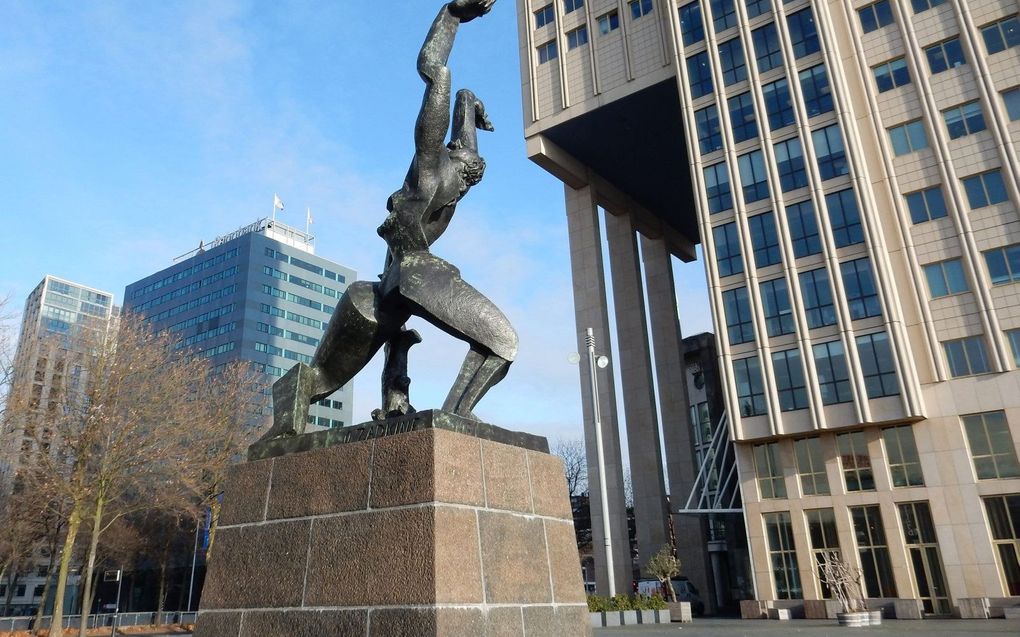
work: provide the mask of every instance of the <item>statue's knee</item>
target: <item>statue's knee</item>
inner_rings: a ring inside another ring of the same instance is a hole
[[[473,91],[467,88],[458,90],[456,97],[457,102],[466,102],[470,103],[476,101],[477,98]]]

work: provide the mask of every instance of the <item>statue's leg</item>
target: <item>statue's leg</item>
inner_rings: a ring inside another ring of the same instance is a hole
[[[506,376],[511,362],[497,355],[485,352],[472,347],[467,354],[459,375],[444,404],[443,409],[471,419],[478,420],[472,409],[486,393]]]
[[[383,403],[382,408],[373,411],[373,419],[382,420],[389,417],[404,415],[415,412],[409,401],[409,388],[410,380],[407,374],[408,352],[411,347],[422,341],[420,334],[415,330],[403,329],[385,345],[385,362],[382,377],[382,395]]]
[[[456,149],[467,149],[477,152],[477,128],[492,132],[494,128],[488,118],[484,105],[470,89],[462,89],[457,92],[454,102],[453,120],[450,147]]]
[[[310,365],[299,363],[273,385],[274,415],[273,426],[263,439],[291,436],[302,433],[306,425],[310,404],[331,394],[348,382],[367,364],[383,344],[398,330],[407,317],[391,317],[380,312],[373,284],[365,282],[355,282],[349,286],[338,305]]]

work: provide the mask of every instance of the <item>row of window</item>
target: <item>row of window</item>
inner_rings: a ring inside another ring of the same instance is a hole
[[[203,271],[231,259],[236,258],[239,251],[235,248],[224,252],[214,257],[196,263],[189,267],[156,281],[154,281],[141,288],[136,289],[132,294],[132,298],[136,298],[165,286]]]
[[[881,316],[881,306],[869,258],[865,257],[841,263],[840,267],[846,300],[852,320]],[[823,268],[798,273],[802,299],[809,328],[813,329],[836,324],[836,313],[827,270]],[[786,278],[780,278],[759,282],[759,288],[766,326],[767,335],[772,337],[795,333],[795,325]],[[729,343],[735,345],[753,341],[755,337],[747,287],[740,287],[723,292],[723,305]]]
[[[317,417],[310,414],[307,419],[308,424],[311,424],[327,428],[340,428],[345,426],[344,421],[340,420],[331,419],[324,417]]]
[[[182,340],[175,344],[175,349],[181,349],[219,336],[233,331],[236,327],[236,322],[231,322],[218,327],[197,333]]]
[[[970,288],[965,275],[961,259],[955,258],[922,266],[928,285],[930,295],[932,299],[968,292]],[[1012,245],[993,249],[983,252],[991,283],[995,285],[1001,285],[1020,280],[1020,245]]]
[[[270,266],[263,266],[263,273],[274,278],[289,282],[333,298],[338,298],[342,293],[337,290],[294,275],[285,273]]]
[[[292,350],[288,350],[264,343],[256,342],[254,348],[256,352],[279,356],[300,362],[308,365],[312,364],[312,356],[306,355]]]
[[[315,265],[293,256],[291,256],[281,251],[266,247],[265,250],[265,255],[285,263],[289,263],[293,265],[332,280],[342,283],[346,282],[346,276],[331,271]]]
[[[263,293],[308,307],[318,310],[331,315],[335,307],[284,291],[268,285],[262,285],[262,289]]]
[[[167,329],[172,333],[179,332],[203,322],[229,314],[234,311],[235,306],[232,302],[219,308],[214,309],[181,322],[172,325]]]
[[[231,284],[222,288],[191,300],[187,303],[176,306],[145,318],[145,323],[158,322],[208,303],[233,294],[236,290],[236,285]]]
[[[885,332],[856,336],[856,345],[868,398],[873,399],[899,394],[899,385],[888,336]],[[813,345],[812,351],[817,373],[817,382],[825,405],[852,401],[852,396],[845,353],[841,340]],[[771,353],[775,384],[782,412],[808,408],[807,386],[799,349],[795,348]],[[733,360],[732,365],[740,415],[748,417],[766,414],[768,410],[759,358],[755,356]]]
[[[257,331],[309,345],[313,347],[317,347],[319,343],[319,339],[264,323],[258,322],[256,326]]]
[[[794,57],[799,59],[820,51],[820,43],[811,8],[787,16]],[[717,45],[724,85],[729,86],[744,81],[749,77],[741,38],[738,36]],[[756,61],[760,72],[765,72],[782,65],[782,53],[775,24],[771,23],[752,32]],[[707,50],[686,57],[688,81],[693,99],[699,98],[712,92],[714,88],[710,59]]]
[[[191,293],[220,280],[236,275],[238,270],[237,266],[231,266],[231,267],[203,279],[182,287],[150,300],[131,309],[136,312],[141,312],[160,305],[168,301]]]
[[[325,325],[322,321],[308,317],[266,304],[260,304],[260,308],[261,312],[295,322],[300,324],[319,329],[325,329]]]
[[[596,20],[601,35],[605,35],[620,28],[619,14],[616,9],[599,16]],[[537,56],[539,64],[544,64],[558,58],[558,42],[554,39],[536,46]],[[566,33],[568,50],[572,50],[588,43],[589,38],[586,24],[582,25]],[[630,0],[628,4],[633,21],[639,19],[653,11],[653,0]],[[550,4],[534,12],[536,29],[555,23],[554,5]],[[564,11],[568,13],[583,6],[583,0],[565,0]]]
[[[798,74],[806,113],[809,118],[833,111],[834,106],[831,89],[825,65],[821,64],[804,70]],[[796,119],[788,81],[785,77],[761,86],[770,130],[774,131],[793,124]],[[728,98],[726,104],[730,119],[730,127],[736,144],[759,137],[759,128],[751,92],[746,92]],[[695,121],[700,150],[703,155],[722,149],[721,125],[718,106],[713,104],[695,111]],[[796,139],[782,144],[796,144],[796,158],[801,158],[800,141]],[[784,191],[806,185],[806,178],[798,185],[783,183]],[[782,157],[776,157],[782,163]]]
[[[194,353],[194,356],[200,358],[211,358],[215,356],[233,351],[236,346],[236,342],[230,342],[205,350],[199,351]]]

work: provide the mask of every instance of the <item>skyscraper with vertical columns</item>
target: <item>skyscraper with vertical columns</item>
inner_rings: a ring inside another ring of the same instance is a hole
[[[730,434],[735,440],[756,597],[816,614],[829,593],[815,564],[833,551],[863,571],[868,602],[903,615],[982,615],[1020,593],[1020,286],[1020,25],[1014,0],[518,0],[528,156],[565,182],[578,329],[594,324],[604,344],[609,336],[598,208],[604,208],[624,399],[638,523],[652,544],[659,538],[661,484],[668,484],[675,504],[687,478],[680,455],[690,436],[685,413],[667,400],[685,401],[667,372],[676,367],[674,343],[660,340],[655,325],[675,320],[671,290],[653,285],[671,255],[688,260],[700,242],[708,281]],[[657,460],[655,408],[646,379],[656,366],[668,483]],[[606,419],[611,459],[621,461],[615,421]],[[612,390],[607,386],[602,405],[614,413]]]

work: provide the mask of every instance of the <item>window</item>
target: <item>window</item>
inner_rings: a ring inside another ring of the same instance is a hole
[[[754,44],[757,66],[760,73],[764,73],[783,64],[783,58],[778,33],[774,23],[770,23],[753,31],[752,38]]]
[[[754,446],[755,468],[760,492],[763,499],[786,498],[787,494],[782,469],[782,464],[779,459],[779,443],[769,443]]]
[[[822,250],[814,206],[811,200],[808,200],[786,206],[787,223],[795,257],[799,258],[815,254],[820,254]]]
[[[807,408],[808,403],[805,379],[799,349],[792,349],[772,353],[772,360],[781,411],[789,411]]]
[[[768,198],[769,192],[766,170],[762,151],[758,150],[737,157],[743,196],[745,204]]]
[[[989,55],[1020,45],[1020,21],[1017,14],[1004,19],[981,28],[986,47]]]
[[[795,333],[795,327],[787,284],[785,277],[759,283],[767,330],[768,336],[776,336]]]
[[[549,24],[553,24],[555,20],[555,13],[553,5],[551,4],[534,11],[536,28],[540,28]]]
[[[850,509],[865,582],[866,596],[870,598],[892,598],[897,597],[889,551],[878,505],[858,506]]]
[[[844,348],[841,341],[834,341],[813,345],[813,353],[821,396],[824,404],[827,405],[851,402],[853,398]]]
[[[704,51],[695,55],[688,57],[686,61],[691,93],[693,98],[697,98],[703,96],[712,92],[714,87],[708,54]]]
[[[966,104],[943,111],[945,122],[951,139],[955,139],[979,132],[986,129],[985,121],[979,101],[975,100]]]
[[[679,12],[683,45],[688,46],[704,40],[705,36],[701,4],[697,1],[680,7]]]
[[[597,18],[600,34],[605,35],[613,31],[618,29],[620,24],[618,11],[613,10]]]
[[[722,148],[722,141],[720,121],[717,107],[714,104],[695,112],[695,118],[698,135],[700,150],[702,154],[710,153]]]
[[[892,479],[893,487],[899,487],[924,486],[923,474],[911,425],[883,429],[883,439]]]
[[[743,272],[743,264],[738,235],[735,223],[729,223],[713,228],[713,236],[715,245],[717,261],[720,276],[727,276]]]
[[[960,377],[985,373],[991,371],[985,347],[983,336],[972,336],[959,339],[944,341],[943,345],[952,378]]]
[[[787,16],[790,38],[793,45],[794,57],[798,59],[819,51],[820,49],[818,34],[813,14],[810,7]]]
[[[557,56],[557,45],[555,39],[548,42],[537,47],[538,52],[539,64],[544,64],[556,58]]]
[[[771,0],[745,0],[748,17],[750,19],[766,13],[771,9]]]
[[[734,0],[710,0],[710,5],[713,18],[713,23],[715,31],[719,32],[734,26],[736,26],[738,17]]]
[[[703,172],[706,185],[706,193],[710,215],[733,207],[732,194],[727,167],[725,161],[705,168]]]
[[[798,472],[803,495],[829,495],[830,491],[820,439],[815,437],[796,440],[794,444]]]
[[[1009,117],[1013,121],[1020,120],[1020,88],[1013,88],[1002,93],[1004,104]]]
[[[728,105],[731,129],[733,134],[735,143],[739,143],[758,136],[758,129],[756,121],[753,100],[750,92],[746,92],[728,99]]]
[[[1010,344],[1011,349],[1014,359],[1014,364],[1020,369],[1020,329],[1013,329],[1005,332]]]
[[[904,57],[900,57],[872,68],[876,83],[877,88],[880,93],[888,91],[901,86],[908,85],[911,81],[909,70]]]
[[[928,148],[929,144],[922,120],[915,120],[901,125],[889,128],[888,131],[895,155],[899,156],[923,149]]]
[[[653,0],[630,0],[629,5],[631,11],[632,19],[636,20],[652,12],[653,8]]]
[[[773,573],[777,599],[803,599],[803,593],[799,573],[790,514],[786,512],[763,513],[766,529],[766,533],[768,540],[771,569]]]
[[[572,50],[588,43],[589,42],[587,27],[583,25],[566,34],[568,45],[568,50]]]
[[[986,263],[992,283],[998,285],[1020,280],[1020,245],[994,249],[984,252]]]
[[[780,179],[781,191],[786,192],[807,186],[808,181],[801,143],[798,136],[785,141],[774,143],[773,147]]]
[[[858,431],[836,435],[836,440],[842,469],[846,486],[848,492],[875,490],[874,478],[864,432]]]
[[[881,315],[881,308],[869,258],[866,257],[841,263],[841,270],[846,298],[852,319],[857,320]]]
[[[849,172],[849,166],[846,158],[842,135],[838,124],[832,125],[812,132],[812,137],[819,169],[822,180],[826,180],[845,175]]]
[[[932,74],[936,74],[956,67],[965,64],[966,60],[958,37],[929,46],[925,50],[930,69]]]
[[[827,272],[824,267],[814,270],[803,272],[799,276],[801,291],[809,327],[812,329],[836,324],[836,316],[831,289]]]
[[[719,45],[719,55],[725,87],[738,83],[747,79],[747,68],[743,50],[740,38],[736,37]]]
[[[1011,495],[997,496],[983,498],[986,512],[995,548],[999,572],[1008,595],[1013,596],[1020,596],[1020,493]]]
[[[996,169],[961,179],[968,197],[968,201],[971,209],[977,209],[987,206],[1007,201],[1008,197],[1000,169]]]
[[[825,195],[825,202],[836,247],[839,248],[864,242],[864,236],[858,204],[852,189],[846,189]]]
[[[833,598],[833,592],[822,576],[822,565],[833,557],[840,557],[840,551],[836,524],[833,508],[825,509],[810,509],[805,511],[815,564],[818,566],[818,577],[824,600]]]
[[[943,194],[940,185],[926,189],[906,194],[905,197],[913,224],[917,224],[947,216],[947,211]]]
[[[727,327],[728,338],[730,345],[734,345],[754,341],[753,317],[750,308],[747,287],[742,287],[723,292],[723,302]]]
[[[921,609],[923,614],[951,615],[953,608],[948,593],[934,526],[931,517],[930,508],[928,502],[909,502],[898,505],[905,543],[914,574],[914,591],[922,603]]]
[[[767,414],[767,407],[758,356],[732,361],[738,400],[742,417],[746,417]]]
[[[787,80],[784,78],[763,86],[762,91],[771,131],[782,128],[795,122],[795,114]]]
[[[563,0],[564,14],[567,14],[584,7],[584,0]]]
[[[969,290],[960,259],[953,259],[923,266],[932,299],[965,292]]]
[[[809,117],[833,111],[833,100],[825,66],[817,65],[799,73],[805,106]]]
[[[869,399],[898,395],[899,391],[895,367],[890,346],[888,340],[888,335],[883,332],[856,337],[856,343]]]
[[[868,33],[890,24],[894,22],[892,11],[888,0],[881,0],[879,1],[858,9],[858,12],[863,32]]]
[[[773,212],[769,212],[748,218],[748,225],[750,231],[755,263],[756,267],[761,268],[782,262],[777,231]]]
[[[1003,411],[994,411],[962,417],[966,433],[971,456],[974,464],[978,480],[1010,478],[1020,477],[1020,467],[1006,417]]]
[[[913,9],[915,13],[919,13],[942,4],[946,1],[944,0],[911,0]]]
[[[33,590],[33,598],[38,598],[42,596],[45,586],[46,585],[36,585]]]

